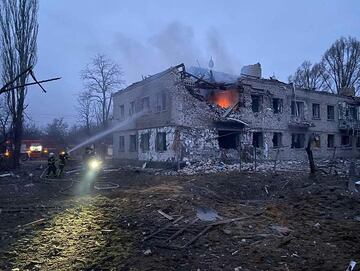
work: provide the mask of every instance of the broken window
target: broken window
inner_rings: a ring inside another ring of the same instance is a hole
[[[294,116],[299,117],[303,117],[304,115],[304,102],[300,101],[292,101],[291,104],[291,115]]]
[[[296,133],[292,134],[292,139],[291,148],[304,148],[305,144],[305,134],[301,133]]]
[[[130,116],[134,114],[135,112],[135,101],[133,101],[130,103],[129,114]]]
[[[165,91],[164,93],[163,91],[161,95],[162,99],[162,109],[164,112],[167,108],[166,109],[167,105],[167,99]]]
[[[312,143],[312,146],[315,148],[320,148],[321,146],[321,136],[319,134],[315,134],[317,135],[314,135],[314,139]]]
[[[141,100],[141,111],[147,113],[150,111],[150,98],[148,97],[143,97]]]
[[[335,118],[335,107],[331,105],[328,105],[327,108],[327,119],[330,120],[334,120]]]
[[[273,98],[273,109],[274,113],[280,113],[282,112],[283,100],[284,99],[277,98]]]
[[[120,111],[119,114],[120,120],[123,120],[125,117],[125,109],[124,105],[120,105],[119,110]]]
[[[330,148],[334,148],[335,146],[335,136],[332,134],[328,134],[327,139],[327,147]]]
[[[341,138],[341,146],[346,147],[352,146],[351,145],[351,137],[348,135],[342,135]]]
[[[357,120],[357,108],[353,106],[350,106],[349,109],[349,113],[350,117],[354,120]]]
[[[166,141],[166,133],[164,132],[158,132],[156,135],[156,140],[155,145],[156,151],[162,152],[167,150]]]
[[[252,111],[255,112],[260,112],[261,104],[261,96],[257,95],[251,95],[252,103]]]
[[[261,132],[254,132],[253,135],[253,146],[257,148],[262,148],[263,146],[263,133]]]
[[[163,92],[160,92],[156,94],[156,112],[158,112],[165,111],[167,106],[167,99],[166,94],[163,90]]]
[[[141,147],[142,152],[150,151],[149,150],[149,145],[150,137],[150,133],[143,133],[145,134],[141,134],[140,149]]]
[[[276,133],[273,133],[273,140],[272,138],[273,146],[274,148],[278,148],[282,146],[282,133],[278,132],[274,132]]]
[[[119,136],[119,152],[124,152],[125,150],[125,137],[123,136]]]
[[[312,109],[313,119],[320,119],[320,104],[318,104],[314,103],[313,105],[312,103]]]
[[[132,152],[136,152],[137,150],[137,136],[135,135],[130,135],[130,140],[129,151]]]
[[[223,131],[219,130],[218,133],[218,139],[219,147],[225,149],[235,149],[237,148],[238,132],[234,131],[227,131],[229,130]]]

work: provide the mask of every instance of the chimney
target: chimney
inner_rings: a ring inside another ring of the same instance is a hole
[[[261,65],[260,63],[257,63],[252,65],[243,66],[241,70],[241,76],[247,77],[260,78],[261,78],[261,72],[262,74]]]

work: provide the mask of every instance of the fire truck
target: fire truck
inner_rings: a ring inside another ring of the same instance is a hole
[[[37,139],[27,139],[21,141],[21,147],[20,151],[21,155],[21,161],[32,160],[39,160],[47,158],[49,152],[57,152],[58,148],[53,144],[51,142],[47,142],[43,140]],[[6,159],[11,158],[13,151],[13,146],[12,141],[8,140],[2,144],[0,152],[1,158]]]
[[[58,148],[53,144],[44,140],[30,139],[26,139],[28,140],[22,140],[21,145],[21,158],[23,161],[28,159],[35,160],[43,159],[47,157],[49,152],[54,152],[56,153]]]

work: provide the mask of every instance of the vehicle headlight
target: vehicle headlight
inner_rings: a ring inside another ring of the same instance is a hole
[[[91,170],[95,170],[99,169],[101,165],[101,161],[99,160],[93,159],[89,161],[88,164],[88,165]]]

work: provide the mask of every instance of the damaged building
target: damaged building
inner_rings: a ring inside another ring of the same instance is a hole
[[[316,138],[312,145],[314,158],[353,157],[358,155],[360,148],[360,118],[359,101],[351,90],[343,90],[340,95],[312,90],[295,88],[292,84],[281,82],[273,78],[267,79],[261,78],[261,64],[246,66],[239,78],[217,78],[213,72],[200,74],[186,70],[185,66],[181,64],[144,79],[114,94],[114,122],[124,124],[113,134],[114,158],[147,161],[182,162],[192,162],[210,159],[219,159],[223,161],[249,160],[255,157],[262,159],[306,159],[306,153],[303,149],[307,146],[309,138]]]

